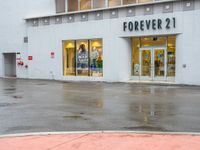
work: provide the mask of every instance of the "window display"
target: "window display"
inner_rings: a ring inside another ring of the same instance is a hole
[[[132,57],[133,58],[132,61],[133,65],[132,70],[132,74],[135,76],[139,76],[140,67],[139,56],[140,41],[140,38],[133,38],[132,41],[132,48],[133,46]]]
[[[100,39],[94,39],[90,40],[85,40],[69,41],[65,41],[64,44],[64,76],[87,76],[102,77],[103,75],[103,57],[102,40]]]
[[[176,62],[176,36],[172,36],[168,37],[168,45],[167,60],[168,64],[167,65],[167,69],[168,67],[167,71],[167,75],[170,76],[175,76],[176,64],[175,66]]]
[[[89,61],[88,55],[89,57],[88,45],[88,41],[87,40],[83,40],[75,42],[77,43],[77,56],[76,54],[77,58],[76,60],[77,66],[76,65],[77,75],[84,76],[88,76],[89,71],[88,66],[89,66],[88,63],[89,62],[88,59]]]
[[[91,40],[91,46],[90,59],[91,75],[92,76],[103,76],[103,60],[102,45],[102,40],[98,40],[98,39],[96,40]]]
[[[75,45],[75,41],[66,41],[68,42],[64,42],[64,75],[75,75],[75,57],[76,59],[75,54],[76,53],[75,50],[76,52]]]

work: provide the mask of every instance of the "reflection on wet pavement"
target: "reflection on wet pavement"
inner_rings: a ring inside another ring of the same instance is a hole
[[[35,80],[26,80],[0,79],[0,134],[36,132],[63,131],[84,131],[107,130],[121,130],[144,131],[155,131],[188,132],[200,132],[200,87],[178,86],[166,86],[140,85],[120,83],[98,83],[76,82],[72,83],[68,82],[41,81]]]

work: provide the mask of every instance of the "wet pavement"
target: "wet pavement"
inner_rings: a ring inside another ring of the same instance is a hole
[[[0,134],[9,134],[20,133],[39,132],[72,131],[96,131],[109,130],[113,131],[117,130],[124,131],[152,131],[175,132],[200,132],[200,87],[185,86],[170,86],[148,85],[144,85],[120,83],[101,83],[73,82],[73,83],[49,81],[30,80],[0,79]]]

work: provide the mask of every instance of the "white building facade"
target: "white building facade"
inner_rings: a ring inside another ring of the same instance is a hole
[[[69,81],[99,81],[116,82],[139,81],[160,81],[173,82],[179,84],[185,84],[200,85],[200,65],[199,61],[200,49],[200,32],[199,28],[200,22],[200,0],[72,0],[39,0],[35,1],[27,0],[20,0],[15,2],[9,0],[1,2],[0,46],[0,77],[16,76],[18,78],[43,79],[47,79]]]

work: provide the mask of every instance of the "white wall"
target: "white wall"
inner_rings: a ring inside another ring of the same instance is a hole
[[[200,33],[197,26],[200,24],[199,16],[200,18],[200,11],[187,11],[185,12],[177,12],[167,14],[163,14],[144,16],[131,17],[127,18],[107,19],[98,21],[78,22],[65,24],[33,27],[28,27],[28,36],[30,37],[29,50],[29,55],[34,55],[34,60],[30,62],[29,75],[30,78],[43,78],[47,79],[52,78],[52,71],[55,79],[66,80],[94,80],[117,81],[126,81],[130,79],[131,69],[131,56],[130,39],[122,37],[141,36],[156,35],[173,34],[177,34],[177,71],[176,82],[183,84],[200,84],[200,64],[198,60],[200,43]],[[104,77],[103,79],[87,77],[62,77],[62,71],[63,67],[62,62],[62,40],[81,39],[91,39],[94,38],[103,38],[104,62]],[[123,32],[123,21],[127,21],[147,19],[154,19],[159,18],[164,19],[168,17],[176,17],[177,23],[176,29],[167,30],[163,29],[163,30],[140,32]],[[56,56],[55,60],[50,59],[50,52],[55,50]],[[183,64],[187,64],[187,68],[183,68]]]
[[[139,16],[141,17],[128,18],[108,19],[97,21],[80,22],[64,24],[34,27],[28,26],[28,35],[30,40],[29,45],[29,55],[33,55],[34,60],[29,62],[29,78],[40,78],[47,79],[51,78],[53,72],[55,79],[68,80],[93,80],[116,81],[127,81],[130,79],[131,71],[131,43],[129,38],[121,38],[131,36],[154,35],[172,34],[176,34],[181,32],[181,27],[182,26],[178,25],[177,29],[168,31],[153,31],[140,33],[132,33],[123,31],[123,21],[133,20],[136,19],[136,20],[152,18],[152,16]],[[63,77],[62,74],[63,67],[62,62],[62,40],[83,39],[92,39],[95,38],[103,38],[104,69],[104,77],[103,79],[87,77]],[[161,15],[155,15],[154,18],[160,18],[173,17],[169,14]],[[56,57],[54,60],[50,59],[50,55],[51,51],[55,51]],[[174,14],[181,23],[181,14]]]
[[[190,12],[184,13],[184,15],[182,23],[183,29],[182,34],[178,36],[177,41],[177,77],[176,79],[177,83],[192,84],[196,85],[196,84],[200,85],[200,64],[199,60],[200,52],[200,32],[199,28],[200,22],[199,16],[200,18],[200,11],[196,11],[194,12]],[[186,66],[186,68],[183,68],[184,63]]]
[[[1,10],[0,17],[0,47],[0,53],[7,52],[21,52],[22,56],[22,57],[27,64],[27,53],[28,49],[27,45],[23,43],[23,38],[28,35],[27,34],[26,25],[24,18],[33,16],[55,14],[55,7],[54,0],[4,0],[0,0],[0,12]],[[18,77],[27,77],[26,69],[20,67],[17,71]],[[0,76],[3,76],[2,66],[1,68],[0,66]],[[2,64],[2,60],[0,55],[0,61]]]

